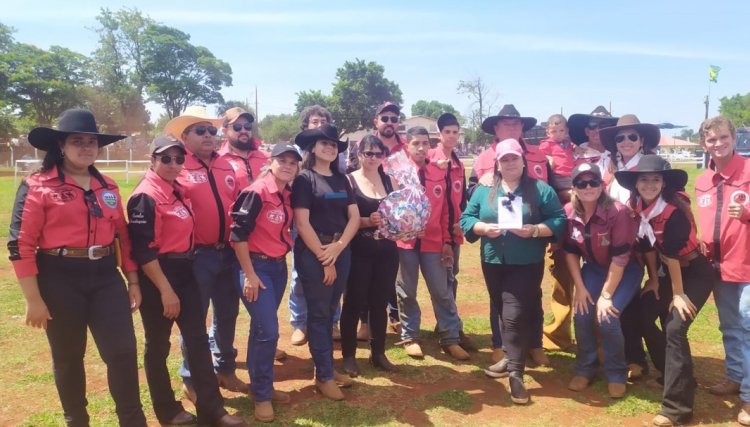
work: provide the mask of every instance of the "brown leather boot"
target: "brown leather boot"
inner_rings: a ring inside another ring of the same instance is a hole
[[[322,381],[324,382],[317,381],[316,386],[323,396],[336,401],[344,400],[345,398],[344,394],[334,380]]]

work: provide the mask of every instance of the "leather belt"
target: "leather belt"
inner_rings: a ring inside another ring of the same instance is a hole
[[[194,252],[195,251],[191,250],[189,251],[177,253],[166,253],[160,254],[157,256],[161,259],[185,259],[190,260],[194,259]]]
[[[684,255],[680,255],[677,259],[679,261],[680,267],[687,267],[690,263],[692,261],[699,257],[701,254],[699,250],[695,249],[691,251]],[[662,254],[662,259],[666,258]]]
[[[323,244],[329,244],[333,242],[337,241],[341,238],[342,234],[343,233],[334,233],[334,235],[328,235],[318,234],[319,239],[322,245]]]
[[[218,251],[222,250],[230,246],[227,243],[223,242],[218,242],[214,244],[206,244],[196,245],[196,248],[206,248]]]
[[[48,255],[73,258],[85,258],[91,260],[97,260],[107,256],[114,255],[115,251],[113,243],[109,245],[94,245],[90,247],[84,248],[65,247],[48,249],[39,248],[36,252]]]
[[[359,231],[359,236],[375,240],[379,240],[383,239],[383,237],[378,230],[374,231]]]
[[[251,259],[255,259],[259,260],[270,261],[283,262],[287,259],[285,255],[280,257],[272,257],[265,254],[261,253],[250,252],[249,254]]]

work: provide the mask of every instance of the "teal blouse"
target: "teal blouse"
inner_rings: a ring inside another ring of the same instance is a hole
[[[542,181],[536,180],[536,195],[535,211],[531,213],[529,204],[527,200],[523,200],[523,224],[545,224],[553,233],[553,237],[525,238],[520,237],[508,231],[496,238],[481,236],[481,257],[484,262],[495,264],[530,264],[543,262],[547,244],[556,241],[562,234],[566,224],[566,216],[555,191],[547,184]],[[497,223],[498,217],[498,198],[506,196],[506,192],[501,186],[498,190],[495,199],[490,203],[489,196],[493,187],[477,186],[468,204],[461,217],[460,224],[468,242],[480,241],[480,237],[471,230],[477,222]],[[521,196],[521,190],[520,185],[513,193],[517,196]]]

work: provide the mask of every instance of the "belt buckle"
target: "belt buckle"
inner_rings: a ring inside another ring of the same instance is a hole
[[[98,260],[102,258],[104,257],[102,256],[98,256],[94,255],[94,251],[98,249],[100,249],[104,247],[103,245],[94,245],[88,248],[88,258],[91,260]]]
[[[219,242],[214,245],[214,249],[218,251],[218,250],[222,250],[226,247],[226,243],[222,242]]]

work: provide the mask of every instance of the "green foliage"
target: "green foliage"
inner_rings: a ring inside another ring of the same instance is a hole
[[[352,62],[346,61],[342,67],[338,69],[336,75],[337,79],[333,89],[331,99],[332,103],[329,109],[340,132],[344,133],[371,127],[376,107],[386,101],[390,101],[402,105],[402,93],[398,85],[384,77],[384,67],[375,62],[356,59]]]
[[[12,35],[15,31],[15,29],[0,22],[0,52],[5,52],[11,48],[15,42],[13,35]]]
[[[682,129],[678,137],[680,139],[696,142],[699,140],[699,134],[697,134],[693,129],[687,128],[689,129]]]
[[[737,94],[731,97],[722,97],[720,100],[720,105],[719,110],[720,114],[731,119],[735,126],[750,126],[750,92],[743,95]]]
[[[187,106],[199,102],[209,104],[220,103],[224,101],[220,91],[221,87],[232,85],[231,70],[229,64],[216,58],[206,47],[191,45],[189,35],[175,28],[151,23],[144,32],[143,57],[143,74],[147,83],[146,92],[151,100],[163,105],[169,117],[178,116]]]
[[[307,106],[318,105],[328,109],[332,106],[332,97],[324,94],[319,90],[312,90],[297,92],[297,100],[295,104],[296,113],[301,113]]]
[[[224,112],[231,108],[238,107],[243,109],[253,115],[257,119],[256,113],[254,109],[248,105],[246,101],[230,100],[218,104],[216,108],[216,115],[219,116],[223,115]]]
[[[300,131],[300,124],[297,114],[281,114],[279,115],[267,115],[259,122],[259,127],[263,135],[264,141],[269,144],[275,144],[281,142],[287,142],[293,139]]]
[[[452,105],[433,100],[431,101],[420,100],[411,106],[411,112],[412,116],[419,115],[430,117],[436,119],[443,113],[453,113],[459,120],[459,122],[463,122],[464,119]]]

